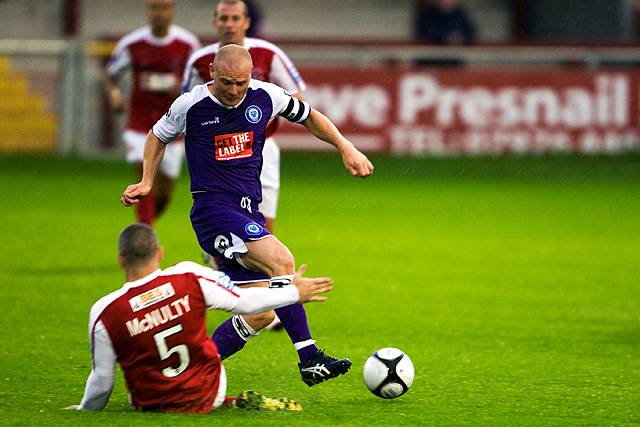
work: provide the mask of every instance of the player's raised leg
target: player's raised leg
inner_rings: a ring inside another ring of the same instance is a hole
[[[297,351],[300,359],[299,367],[303,381],[310,386],[317,384],[345,373],[350,369],[351,363],[350,359],[336,359],[323,353],[317,347],[311,335],[305,310],[302,304],[294,304],[275,310]],[[241,256],[242,263],[249,269],[260,270],[265,272],[271,277],[270,286],[275,287],[290,285],[295,268],[294,258],[288,248],[272,235],[262,239],[244,243],[249,251]]]

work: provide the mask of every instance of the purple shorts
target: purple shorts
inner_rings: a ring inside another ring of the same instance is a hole
[[[258,210],[258,203],[250,198],[221,193],[194,193],[193,197],[194,201],[190,214],[191,222],[201,248],[218,260],[220,270],[227,274],[235,283],[251,282],[268,280],[269,276],[264,272],[251,270],[243,266],[239,261],[239,256],[248,251],[244,242],[258,240],[271,235],[264,227],[265,222],[264,217]]]

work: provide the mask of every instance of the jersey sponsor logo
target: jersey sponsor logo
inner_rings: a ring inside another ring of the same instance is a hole
[[[221,135],[216,135],[214,139],[215,153],[215,159],[219,161],[224,161],[251,157],[253,154],[252,148],[254,140],[253,130],[247,132],[243,132]]]
[[[130,299],[129,303],[133,311],[136,312],[154,304],[169,298],[175,295],[175,291],[171,283],[166,283],[136,296]]]
[[[249,122],[254,124],[259,122],[262,118],[262,112],[260,108],[255,105],[251,105],[246,109],[245,113],[245,117]]]
[[[219,118],[220,117],[216,116],[212,119],[214,120],[210,120],[203,122],[201,122],[201,126],[204,126],[214,124],[219,124]]]
[[[264,228],[254,222],[252,222],[245,225],[245,231],[248,235],[252,236],[256,236],[262,233],[263,229]]]
[[[140,75],[140,85],[142,89],[151,92],[169,92],[177,86],[177,77],[172,73],[148,72],[142,72]]]
[[[141,317],[136,317],[126,322],[126,326],[131,337],[148,331],[180,317],[191,311],[188,293],[187,295],[161,307],[147,313]]]

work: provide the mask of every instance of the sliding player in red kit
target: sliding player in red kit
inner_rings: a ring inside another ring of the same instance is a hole
[[[215,342],[207,335],[205,318],[207,310],[223,310],[238,313],[255,313],[299,302],[323,301],[327,298],[318,295],[332,289],[332,281],[328,278],[303,278],[304,267],[297,272],[292,285],[277,289],[253,288],[242,289],[234,286],[225,274],[191,262],[183,262],[163,270],[159,268],[163,253],[152,228],[145,224],[132,224],[120,234],[118,260],[125,273],[127,280],[123,287],[98,300],[91,309],[89,327],[93,367],[80,405],[69,408],[83,410],[99,410],[105,407],[113,390],[116,361],[121,365],[134,408],[145,411],[205,413],[220,406],[225,402],[227,379]],[[300,404],[286,399],[270,399],[248,390],[235,398],[228,398],[227,402],[241,408],[279,410],[301,410]]]

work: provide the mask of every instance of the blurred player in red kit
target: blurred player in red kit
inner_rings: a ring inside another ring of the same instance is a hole
[[[180,86],[183,70],[190,55],[201,46],[193,34],[178,26],[171,24],[175,13],[174,1],[170,0],[148,0],[147,5],[147,13],[149,24],[126,35],[117,44],[106,68],[105,88],[112,109],[117,112],[123,112],[127,107],[125,99],[118,85],[119,78],[126,69],[132,69],[132,86],[128,106],[128,116],[123,138],[126,145],[126,157],[128,162],[134,164],[137,176],[141,178],[144,142],[147,133],[159,118],[163,115],[180,92]],[[136,208],[136,215],[139,222],[151,224],[166,208],[170,200],[175,180],[179,174],[184,155],[184,148],[182,144],[177,144],[168,150],[165,154],[153,193]]]
[[[81,403],[67,409],[90,410],[102,410],[107,403],[113,389],[116,361],[121,365],[133,407],[144,411],[205,413],[224,404],[241,408],[277,410],[301,410],[301,404],[287,399],[270,399],[251,391],[243,392],[236,398],[225,398],[227,383],[226,374],[215,343],[206,332],[206,311],[215,309],[241,313],[255,313],[299,302],[324,301],[325,297],[318,295],[332,290],[331,278],[303,278],[304,265],[295,276],[292,285],[276,289],[264,288],[252,288],[242,289],[234,286],[225,274],[191,262],[182,262],[163,270],[159,267],[164,252],[159,245],[154,231],[149,225],[137,223],[126,227],[120,235],[118,262],[123,269],[127,280],[123,287],[98,300],[91,309],[89,327],[92,357],[92,368]]]

